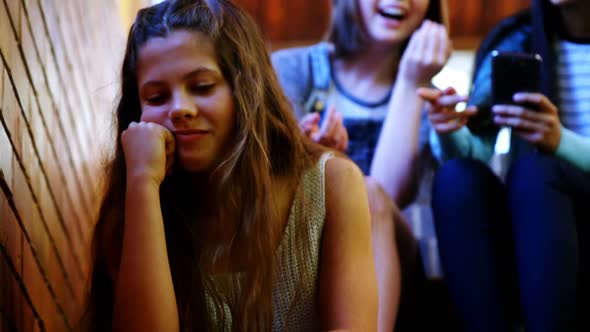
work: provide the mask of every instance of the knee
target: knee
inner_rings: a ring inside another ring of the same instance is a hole
[[[560,190],[561,186],[562,170],[561,165],[558,159],[554,157],[538,153],[534,153],[522,157],[514,161],[508,175],[506,184],[508,193],[509,205],[511,209],[521,211],[526,207],[530,208],[539,207],[536,205],[543,201],[547,204],[555,204],[546,200],[548,195],[555,190]]]
[[[463,198],[470,197],[474,192],[478,192],[482,188],[488,187],[493,174],[487,165],[480,161],[472,159],[454,159],[444,163],[435,175],[433,186],[433,200],[444,201],[448,203],[452,203],[452,201],[459,202]]]
[[[511,188],[516,187],[528,186],[546,182],[554,176],[559,171],[559,162],[555,157],[538,153],[530,153],[518,159],[513,162],[507,178],[507,182]]]

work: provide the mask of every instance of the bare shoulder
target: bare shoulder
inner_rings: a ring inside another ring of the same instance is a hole
[[[364,181],[364,175],[358,166],[350,160],[339,156],[335,156],[327,161],[325,170],[326,178],[326,185],[327,189],[340,186],[353,184],[357,183],[363,185]]]
[[[328,220],[361,220],[368,219],[368,199],[365,187],[364,175],[357,165],[353,162],[342,157],[336,157],[329,159],[326,163],[325,175],[326,177],[325,185],[326,189],[326,205]]]
[[[326,218],[323,231],[320,263],[319,304],[323,330],[335,330],[345,328],[352,331],[376,331],[376,326],[378,297],[377,292],[376,279],[371,242],[370,219],[367,194],[365,188],[364,177],[360,169],[351,161],[342,157],[335,157],[327,161],[325,170],[326,178]]]

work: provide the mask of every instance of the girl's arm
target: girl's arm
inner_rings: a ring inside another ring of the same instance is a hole
[[[370,174],[383,188],[388,195],[402,208],[411,202],[413,189],[416,183],[414,171],[419,149],[419,133],[423,101],[416,97],[416,90],[419,86],[407,81],[400,81],[395,84],[389,106],[390,110],[383,125],[380,137],[377,144],[374,157],[371,165]]]
[[[323,233],[320,262],[319,304],[322,330],[376,331],[378,314],[378,298],[376,272],[372,252],[369,207],[362,173],[353,162],[340,158],[332,158],[326,164],[326,220]]]
[[[416,91],[419,87],[428,85],[433,76],[441,69],[446,62],[450,54],[450,44],[446,30],[443,26],[426,20],[420,28],[414,33],[400,62],[398,75],[392,93],[388,114],[385,120],[372,162],[370,174],[383,188],[392,199],[402,208],[411,202],[416,182],[415,166],[419,150],[419,133],[424,102],[416,95]]]
[[[160,207],[159,187],[164,177],[166,155],[173,151],[170,147],[173,142],[171,134],[162,127],[152,124],[139,123],[131,125],[123,135],[123,141],[127,166],[127,179],[125,209],[125,223],[120,263],[114,282],[115,288],[113,322],[113,331],[179,331],[179,325],[176,301],[167,252],[163,219]]]
[[[586,173],[590,173],[590,137],[584,137],[565,128],[562,128],[561,139],[556,151],[556,156],[569,162],[581,169]]]

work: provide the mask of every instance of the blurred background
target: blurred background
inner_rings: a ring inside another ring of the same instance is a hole
[[[73,331],[83,310],[89,270],[89,245],[98,202],[102,165],[110,150],[111,120],[119,83],[118,78],[126,34],[138,9],[159,1],[139,0],[2,0],[0,7],[0,331]],[[451,61],[435,81],[443,85],[452,81],[461,93],[467,91],[474,52],[483,36],[502,18],[528,6],[529,0],[448,0],[450,30],[455,49]],[[312,43],[323,38],[330,15],[331,0],[235,0],[256,18],[268,42],[269,50]]]

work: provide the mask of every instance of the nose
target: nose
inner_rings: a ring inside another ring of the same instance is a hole
[[[190,119],[196,117],[198,112],[196,104],[191,99],[189,94],[184,91],[178,91],[173,94],[171,107],[169,112],[169,116],[172,121],[178,121],[184,119]]]

